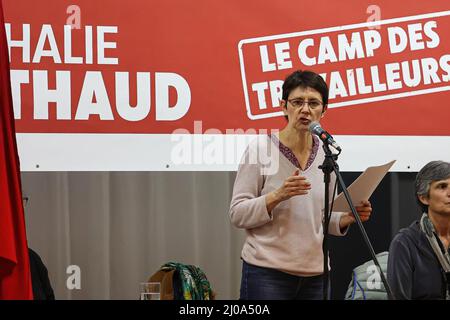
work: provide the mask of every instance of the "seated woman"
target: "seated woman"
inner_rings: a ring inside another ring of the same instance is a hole
[[[389,251],[387,278],[393,292],[395,299],[449,299],[450,295],[450,258],[449,254],[450,232],[450,163],[442,161],[432,161],[423,167],[417,175],[415,183],[416,198],[424,213],[420,220],[415,221],[407,228],[400,230],[391,243]]]

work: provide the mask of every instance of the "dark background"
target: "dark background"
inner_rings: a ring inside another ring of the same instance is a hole
[[[419,207],[416,203],[414,192],[414,181],[417,173],[404,173],[390,172],[384,178],[373,194],[370,200],[373,208],[371,219],[363,224],[376,254],[384,251],[388,251],[391,240],[400,229],[409,226],[411,222],[419,218],[421,214]],[[344,299],[348,286],[351,280],[352,269],[372,259],[368,248],[356,223],[351,227],[346,237],[340,237],[330,236],[331,277],[332,289],[331,295],[332,299]],[[343,172],[342,174],[345,184],[348,186],[362,173],[358,172]]]

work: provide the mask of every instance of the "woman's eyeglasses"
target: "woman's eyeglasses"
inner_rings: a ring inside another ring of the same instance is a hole
[[[304,105],[306,104],[311,110],[319,108],[322,104],[322,102],[318,100],[314,100],[308,101],[303,99],[297,98],[293,99],[288,99],[288,102],[291,103],[292,106],[296,108],[300,108]]]

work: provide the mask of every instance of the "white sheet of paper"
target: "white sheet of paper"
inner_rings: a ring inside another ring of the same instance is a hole
[[[374,191],[396,160],[394,160],[386,164],[378,166],[369,167],[347,188],[353,203],[353,205],[358,206],[364,200],[368,200]],[[350,207],[347,202],[345,196],[342,191],[335,199],[333,207],[333,211],[338,212],[347,212],[351,211]]]

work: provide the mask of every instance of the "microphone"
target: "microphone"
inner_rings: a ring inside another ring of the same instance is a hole
[[[313,134],[317,136],[325,143],[332,146],[335,149],[340,152],[341,152],[341,148],[336,142],[333,138],[328,132],[324,130],[318,122],[312,122],[309,126],[309,131]]]

